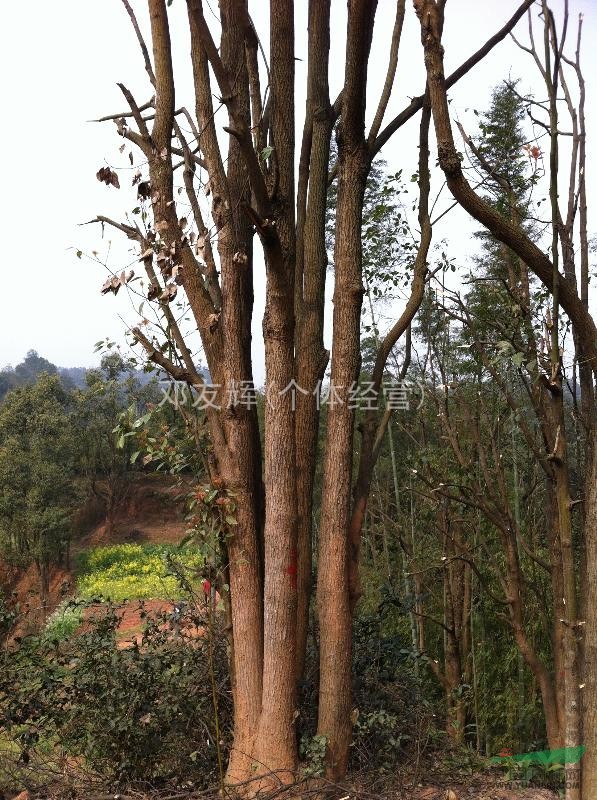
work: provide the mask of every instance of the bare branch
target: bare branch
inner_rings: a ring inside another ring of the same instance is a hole
[[[146,70],[153,86],[156,86],[156,79],[153,70],[148,50],[138,24],[136,17],[128,0],[122,0],[124,6],[129,16],[139,43],[143,56]]]
[[[500,42],[507,36],[527,10],[533,4],[535,0],[525,0],[507,23],[478,50],[445,79],[445,88],[449,89],[478,63]],[[425,96],[424,94],[412,99],[411,103],[385,127],[376,139],[371,150],[372,158],[380,151],[394,133],[422,108]]]
[[[396,73],[400,42],[403,26],[405,11],[405,0],[397,0],[396,5],[396,14],[391,42],[388,68],[383,88],[376,113],[368,137],[368,146],[372,146],[381,126],[387,107],[390,97]]]
[[[146,123],[138,106],[130,90],[121,83],[117,84],[128,103],[131,110],[132,115],[136,122],[140,133],[143,138],[146,139],[148,144],[150,143],[150,135]]]

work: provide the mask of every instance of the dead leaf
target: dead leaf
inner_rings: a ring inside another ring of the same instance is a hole
[[[104,295],[111,292],[115,295],[117,294],[120,288],[126,281],[125,273],[123,272],[120,277],[116,276],[112,276],[105,281],[101,288],[101,294]]]
[[[145,181],[138,184],[138,198],[141,200],[148,200],[151,195],[151,187],[149,181]]]
[[[160,295],[159,299],[163,301],[171,302],[175,299],[178,289],[175,283],[167,284],[164,290]]]
[[[115,171],[111,170],[109,167],[105,167],[105,166],[100,168],[96,174],[97,179],[101,182],[103,182],[108,186],[112,185],[119,190],[120,187],[118,176]]]
[[[208,316],[207,320],[207,324],[209,328],[210,333],[213,333],[217,326],[219,322],[220,317],[220,313],[213,313]]]
[[[149,247],[142,253],[139,260],[143,260],[153,258],[154,253],[153,248]]]

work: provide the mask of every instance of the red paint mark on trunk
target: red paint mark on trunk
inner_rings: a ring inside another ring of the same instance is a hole
[[[290,563],[286,569],[286,573],[291,577],[291,582],[292,586],[296,591],[297,585],[298,563],[298,558],[296,549],[292,548],[290,555]]]

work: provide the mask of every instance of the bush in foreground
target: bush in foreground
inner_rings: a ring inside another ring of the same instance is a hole
[[[14,745],[8,756],[23,766],[35,764],[38,751],[52,742],[55,754],[68,754],[74,773],[77,765],[101,775],[104,781],[115,786],[130,783],[148,786],[176,783],[180,775],[199,788],[217,784],[216,710],[213,705],[213,684],[218,698],[217,719],[220,737],[227,738],[230,716],[230,703],[226,672],[226,655],[222,636],[215,636],[213,657],[209,650],[209,631],[199,637],[191,635],[192,628],[205,624],[205,617],[192,610],[186,610],[185,628],[166,614],[147,619],[141,644],[118,649],[116,634],[119,619],[117,611],[110,606],[102,617],[94,619],[89,630],[59,643],[45,636],[24,640],[18,650],[5,654],[0,680],[0,733]]]

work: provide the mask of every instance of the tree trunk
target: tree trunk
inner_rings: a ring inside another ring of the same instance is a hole
[[[586,750],[582,760],[582,780],[583,800],[591,800],[597,796],[597,615],[595,611],[597,607],[597,436],[593,425],[586,476],[585,509],[586,565],[586,605],[587,611],[585,631],[585,652],[583,702],[584,743]]]
[[[38,573],[40,592],[40,600],[41,618],[42,622],[45,621],[47,611],[49,595],[50,584],[49,567],[46,559],[43,556],[35,560],[35,565]]]
[[[317,598],[320,630],[320,683],[318,733],[328,738],[328,778],[342,777],[346,771],[351,732],[351,613],[348,582],[348,535],[350,519],[354,410],[349,407],[349,389],[358,378],[360,365],[360,319],[363,290],[361,279],[360,227],[366,175],[367,156],[363,146],[348,152],[340,140],[339,149],[338,198],[335,257],[334,332],[330,394],[323,481]]]
[[[352,618],[349,594],[349,560],[348,543],[351,505],[354,411],[349,401],[351,388],[358,379],[360,368],[360,321],[363,292],[362,275],[361,227],[364,192],[370,161],[364,135],[367,71],[377,0],[366,3],[349,0],[345,79],[338,139],[338,190],[335,249],[335,275],[331,380],[323,480],[317,597],[320,629],[320,682],[318,734],[327,737],[327,776],[332,779],[343,777],[347,769],[351,730],[351,700]]]
[[[262,708],[255,751],[259,772],[276,770],[278,778],[286,782],[293,780],[297,761],[295,726],[296,710],[297,520],[295,422],[290,388],[294,378],[294,295],[295,257],[294,181],[294,12],[292,0],[280,0],[271,6],[270,25],[272,113],[272,139],[279,168],[279,181],[275,198],[276,234],[262,236],[266,262],[266,304],[263,321],[267,389],[265,415],[265,485],[266,499],[264,541],[265,574],[264,585],[264,650]]]
[[[307,115],[308,159],[299,168],[299,183],[309,184],[304,191],[304,223],[297,242],[296,309],[296,379],[298,387],[296,399],[297,535],[297,660],[296,675],[299,682],[303,675],[306,651],[311,593],[312,549],[312,511],[319,425],[319,383],[323,378],[329,356],[323,344],[324,300],[328,257],[325,239],[325,223],[330,145],[333,121],[329,97],[328,78],[330,0],[309,0],[309,49]]]

